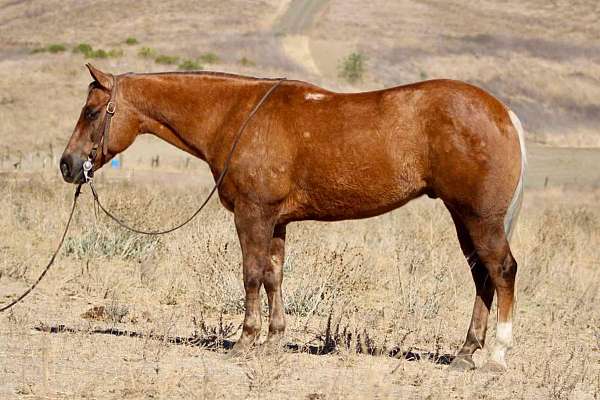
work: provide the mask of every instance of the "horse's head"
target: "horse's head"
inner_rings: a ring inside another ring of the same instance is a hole
[[[87,66],[94,81],[89,85],[87,99],[75,127],[72,135],[60,160],[60,169],[65,182],[80,183],[85,180],[83,170],[85,161],[90,160],[93,170],[97,170],[114,156],[127,148],[134,140],[139,130],[140,124],[140,116],[123,95],[123,90],[119,83],[119,78],[99,70],[88,63]]]

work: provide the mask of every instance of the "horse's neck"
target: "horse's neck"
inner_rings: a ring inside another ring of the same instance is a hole
[[[136,90],[139,94],[138,108],[148,119],[141,129],[153,134],[177,147],[210,163],[220,157],[215,152],[219,145],[229,143],[229,137],[223,137],[232,131],[228,125],[237,122],[235,110],[245,110],[247,103],[255,97],[256,85],[241,78],[223,76],[174,74],[172,75],[151,75],[135,77]]]

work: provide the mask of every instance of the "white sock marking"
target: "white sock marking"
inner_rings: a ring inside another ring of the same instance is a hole
[[[506,351],[512,347],[512,321],[505,322],[498,322],[497,325],[496,337],[496,341],[491,357],[491,359],[505,367],[507,366],[505,359]]]

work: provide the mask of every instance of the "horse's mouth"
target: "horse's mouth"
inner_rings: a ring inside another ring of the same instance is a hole
[[[69,183],[78,184],[84,182],[83,162],[79,158],[68,155],[62,157],[59,165],[61,174],[65,182]]]

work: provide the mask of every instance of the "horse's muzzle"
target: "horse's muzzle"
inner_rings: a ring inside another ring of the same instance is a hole
[[[84,160],[79,157],[75,156],[71,154],[63,154],[60,160],[60,170],[63,178],[66,182],[75,184],[82,183],[84,179],[83,170],[83,166]]]

